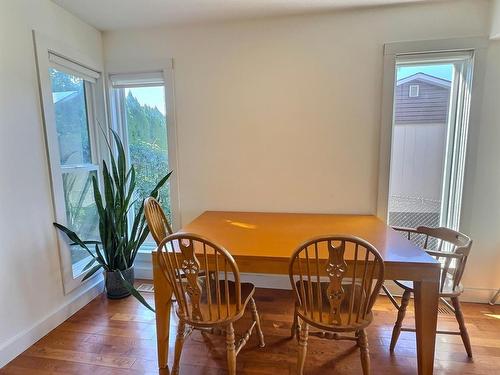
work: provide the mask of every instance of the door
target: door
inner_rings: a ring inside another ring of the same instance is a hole
[[[473,52],[468,52],[454,53],[411,54],[396,57],[392,130],[388,210],[388,223],[392,226],[413,228],[422,225],[434,227],[443,226],[458,229],[462,195],[472,76]]]

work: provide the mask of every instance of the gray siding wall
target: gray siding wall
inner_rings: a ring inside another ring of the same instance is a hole
[[[447,123],[448,117],[448,106],[450,94],[450,89],[441,87],[437,85],[433,85],[418,79],[416,79],[397,86],[395,93],[396,98],[395,107],[395,122],[397,125],[410,124],[426,124]],[[409,89],[410,85],[419,85],[419,97],[409,97]]]

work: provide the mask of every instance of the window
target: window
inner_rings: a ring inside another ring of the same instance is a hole
[[[156,183],[172,169],[169,160],[169,150],[168,119],[165,92],[165,80],[162,72],[139,74],[121,74],[111,75],[113,112],[114,123],[123,137],[129,163],[136,168],[137,197],[136,209],[155,187]],[[171,224],[174,219],[171,192],[172,185],[170,181],[160,192],[160,202]],[[148,238],[145,245],[154,243],[152,238]]]
[[[100,157],[97,146],[97,141],[95,101],[100,73],[96,70],[76,62],[81,56],[54,42],[35,34],[35,45],[42,103],[44,126],[51,182],[55,221],[68,227],[74,231],[84,240],[99,240],[98,216],[93,193],[92,177],[99,179],[99,163]],[[69,245],[66,237],[58,232],[60,257],[65,294],[80,286],[83,275],[83,269],[90,259],[89,254],[77,245]],[[62,56],[72,56],[71,60]]]
[[[409,88],[409,97],[418,97],[419,95],[419,85],[410,85]]]
[[[430,53],[396,56],[396,79],[394,90],[392,138],[390,169],[388,211],[388,223],[393,226],[414,227],[421,225],[434,227],[445,226],[458,229],[460,214],[470,99],[470,89],[472,85],[472,74],[473,52],[464,51],[459,53]]]
[[[98,177],[98,165],[93,163],[93,151],[91,145],[91,137],[89,129],[89,122],[91,107],[90,94],[92,90],[92,83],[78,76],[60,71],[51,67],[49,73],[51,81],[53,104],[55,115],[55,124],[59,149],[59,163],[63,189],[66,225],[77,233],[84,240],[98,240],[98,217],[93,195],[92,176]],[[71,247],[71,256],[74,277],[79,275],[88,257],[88,252],[76,245]]]

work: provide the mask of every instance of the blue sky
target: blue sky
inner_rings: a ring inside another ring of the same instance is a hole
[[[407,66],[401,66],[397,67],[397,79],[399,80],[420,72],[440,78],[445,79],[451,81],[453,73],[453,64],[442,64],[438,65],[434,64],[435,65],[429,65]]]
[[[147,105],[151,107],[157,107],[160,112],[165,116],[165,104],[164,87],[160,86],[156,87],[151,87],[129,88],[125,88],[125,96],[130,91],[134,97],[138,100],[141,105]]]

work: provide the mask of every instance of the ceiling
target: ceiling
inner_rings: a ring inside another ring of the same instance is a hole
[[[130,28],[137,28],[188,23],[205,22],[209,21],[298,14],[328,11],[359,7],[389,5],[403,3],[430,1],[436,0],[83,0],[51,0],[86,22],[100,30],[112,30]]]

